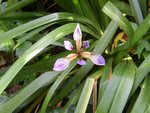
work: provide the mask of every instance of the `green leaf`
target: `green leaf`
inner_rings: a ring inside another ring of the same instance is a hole
[[[134,33],[133,29],[130,23],[127,19],[127,17],[126,19],[123,15],[114,4],[109,1],[108,1],[103,8],[102,11],[106,14],[112,19],[118,23],[118,24],[124,31],[127,35],[130,40],[133,36],[134,34]]]
[[[101,98],[101,99],[97,107],[97,108],[96,112],[99,113],[107,113],[109,110],[111,106],[111,102],[112,103],[116,92],[118,88],[121,81],[122,73],[123,75],[126,65],[125,63],[119,63],[115,68],[111,79],[110,79],[103,95]]]
[[[19,9],[21,9],[21,8],[34,2],[38,0],[23,0],[15,4],[4,10],[0,12],[0,16],[2,16],[10,13]]]
[[[70,12],[74,9],[72,9],[73,7],[71,3],[69,2],[71,1],[65,0],[61,1],[63,0],[56,0],[54,1],[64,9],[67,11],[71,11]]]
[[[49,45],[56,41],[57,40],[74,31],[74,29],[76,25],[77,24],[71,23],[73,24],[67,24],[60,27],[56,29],[49,33],[41,39],[38,41],[32,46],[17,60],[10,68],[3,76],[0,80],[0,95],[8,85],[16,75],[27,62],[36,55]]]
[[[95,79],[90,77],[88,78],[87,79],[84,86],[80,97],[76,108],[75,113],[85,113],[89,100],[91,95],[94,83],[94,81]]]
[[[16,48],[16,53],[15,53],[17,57],[19,57],[28,49],[32,46],[32,43],[28,41],[25,42]]]
[[[141,88],[142,88],[140,93],[135,103],[131,112],[132,113],[145,113],[147,106],[149,109],[148,105],[149,107],[150,97],[150,89],[149,91],[150,87],[150,76],[148,75],[145,79],[144,83]]]
[[[149,109],[150,106],[150,102],[146,109],[144,113],[150,113],[150,107]]]
[[[110,75],[112,71],[112,66],[113,58],[112,58],[108,60],[105,66],[102,71],[102,75],[101,80],[99,86],[99,97],[98,95],[99,99],[99,101],[102,96],[106,88],[108,83],[109,83]]]
[[[8,52],[12,51],[14,46],[15,46],[14,42],[11,38],[10,40],[8,40],[0,44],[0,51],[4,51]]]
[[[1,16],[0,19],[3,20],[18,20],[16,19],[22,20],[33,19],[38,18],[43,16],[48,15],[48,13],[42,12],[18,12],[14,13]]]
[[[7,1],[8,5],[7,7],[9,7],[17,3],[19,0],[9,0]]]
[[[82,10],[82,6],[80,5],[80,1],[78,0],[71,0],[72,4],[73,2],[73,7],[74,7],[76,12],[81,15],[83,15],[84,14]]]
[[[130,96],[133,94],[142,81],[147,75],[150,71],[150,54],[142,63],[137,69],[135,79],[133,86],[132,91]]]
[[[47,96],[46,96],[41,109],[40,113],[45,113],[46,108],[49,102],[57,88],[61,83],[69,72],[73,69],[77,62],[77,58],[75,61],[73,61],[67,69],[61,73],[61,74],[54,83],[49,90],[47,94]]]
[[[28,40],[41,31],[51,25],[52,24],[47,24],[49,25],[45,25],[34,30],[30,32],[23,37],[18,39],[17,42],[17,43],[14,48],[14,49],[23,43]]]
[[[107,112],[114,113],[122,113],[123,110],[125,106],[128,99],[128,97],[130,93],[134,80],[134,76],[135,72],[134,64],[131,62],[127,63],[119,63],[115,68],[112,77],[109,82],[103,95],[99,103],[97,108],[96,113],[109,113]]]
[[[127,65],[126,69],[124,73],[121,81],[119,85],[119,88],[118,88],[112,104],[110,110],[110,112],[108,113],[115,113],[113,112],[118,113],[122,113],[124,108],[125,108],[126,104],[127,101],[131,90],[134,82],[135,70],[135,64],[132,63],[134,62],[129,62]]]
[[[56,55],[51,56],[48,58],[40,60],[33,64],[32,65],[24,66],[19,72],[9,85],[10,86],[16,84],[25,80],[29,78],[27,77],[34,75],[32,76],[36,76],[34,74],[40,73],[44,73],[45,72],[53,69],[53,66],[55,62],[58,58],[61,58],[66,56],[70,53],[66,52],[62,52],[64,53],[60,53]]]
[[[95,24],[99,25],[98,22],[98,21],[95,15],[94,14],[93,9],[92,9],[88,0],[83,0],[85,1],[80,1],[80,5],[83,7],[81,7],[85,17],[87,17],[91,19]],[[88,12],[88,13],[87,14],[87,12]]]
[[[150,27],[150,20],[149,22],[150,18],[150,16],[149,14],[139,26],[136,30],[134,34],[134,36],[132,40],[131,39],[132,43],[131,41],[131,46],[134,46],[145,34],[149,29]]]
[[[138,24],[141,24],[142,20],[143,22],[143,17],[140,6],[139,5],[138,0],[129,0],[130,6],[136,21]]]
[[[74,105],[75,106],[78,101],[84,85],[84,82],[80,84],[79,88],[77,88],[74,94],[72,94],[70,99],[67,103],[62,110],[62,113],[68,113],[70,108],[70,107]],[[75,110],[74,109],[74,111],[75,111]]]
[[[4,33],[0,35],[0,43],[1,43],[9,39],[11,39],[15,37],[20,35],[21,34],[33,29],[46,24],[50,24],[51,22],[51,25],[56,24],[56,22],[59,22],[63,20],[64,21],[78,21],[82,23],[83,22],[85,24],[89,25],[94,29],[95,29],[96,32],[99,33],[99,29],[96,24],[93,23],[93,22],[86,18],[81,16],[76,15],[71,13],[66,13],[63,12],[59,13],[55,13],[39,18],[24,24],[13,29],[8,31],[9,32]]]
[[[4,32],[8,31],[8,27],[7,26],[5,23],[7,22],[5,21],[0,21],[0,34],[4,33]]]
[[[148,1],[144,0],[145,1],[141,0],[138,0],[139,2],[140,7],[142,11],[143,17],[145,17],[149,14],[148,13],[147,9]]]
[[[124,14],[132,16],[132,12],[130,6],[126,3],[119,1],[115,0],[117,1],[113,1],[113,4]]]
[[[124,15],[123,17],[123,15],[114,4],[109,1],[108,1],[103,8],[102,11],[106,14],[112,19],[118,23],[118,24],[123,30],[127,35],[128,37],[127,43],[122,46],[121,46],[117,48],[116,47],[116,51],[124,50],[129,48],[131,40],[134,34],[134,31],[130,23]]]
[[[140,41],[137,47],[136,53],[138,54],[138,58],[140,59],[141,54],[143,50],[148,48],[149,46],[150,48],[150,44],[147,40],[144,40]]]
[[[96,4],[94,8],[97,6],[97,8],[99,15],[98,15],[100,19],[99,19],[102,30],[104,31],[107,27],[110,21],[110,19],[106,16],[108,15],[105,15],[102,11],[102,9],[107,2],[107,0],[96,0]],[[93,2],[93,0],[90,1]]]
[[[12,112],[21,104],[34,93],[38,90],[46,85],[50,84],[51,83],[55,80],[55,77],[60,73],[56,72],[47,72],[45,73],[40,76],[26,87],[23,89],[17,94],[9,100],[4,103],[0,105],[0,112],[3,113],[10,113]]]

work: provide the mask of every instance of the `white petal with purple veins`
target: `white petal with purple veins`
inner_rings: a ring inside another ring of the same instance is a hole
[[[78,23],[76,27],[73,35],[75,41],[76,40],[81,40],[82,36],[82,34],[79,23]]]
[[[87,40],[88,41],[83,41],[83,48],[89,48],[89,41]]]
[[[77,63],[80,65],[85,65],[87,63],[82,59],[80,59],[80,61],[79,59]]]
[[[54,65],[53,70],[56,71],[62,71],[66,69],[69,65],[70,64],[70,60],[66,58],[60,58],[59,60],[58,58]]]
[[[72,49],[73,51],[73,46],[71,42],[69,41],[64,41],[64,45],[66,49],[71,51]]]
[[[90,58],[90,59],[94,64],[99,65],[105,65],[105,60],[103,56],[99,54],[93,54]]]

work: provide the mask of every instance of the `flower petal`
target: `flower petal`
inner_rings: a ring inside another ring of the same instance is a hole
[[[56,62],[55,62],[53,70],[56,71],[62,71],[66,69],[69,65],[70,64],[70,60],[66,58],[60,58],[59,60],[58,58]]]
[[[87,63],[82,59],[80,59],[80,61],[79,59],[77,63],[80,65],[85,65]]]
[[[70,62],[76,59],[78,55],[76,53],[72,53],[68,55],[67,56],[66,58],[70,60]]]
[[[73,51],[73,46],[71,42],[69,41],[64,41],[64,45],[66,49],[71,51],[72,49]]]
[[[88,41],[83,41],[83,48],[89,48],[89,41],[87,40]]]
[[[90,58],[90,59],[94,64],[99,65],[105,65],[105,60],[103,56],[99,54],[93,54]]]
[[[78,23],[76,27],[73,35],[75,41],[76,40],[81,40],[82,36],[82,34],[79,23]]]
[[[82,52],[81,55],[83,58],[89,58],[90,59],[93,54],[94,53],[90,52],[84,51],[86,52]]]

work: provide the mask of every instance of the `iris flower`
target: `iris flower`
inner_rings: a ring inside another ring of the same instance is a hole
[[[89,48],[89,41],[83,41],[83,44],[82,41],[82,33],[80,27],[80,26],[78,23],[73,34],[73,37],[76,43],[76,47],[75,49],[70,41],[64,41],[64,45],[67,50],[71,51],[74,53],[72,53],[68,55],[64,58],[57,59],[54,65],[53,70],[56,71],[62,71],[66,69],[72,61],[78,58],[79,59],[77,63],[80,65],[85,65],[86,63],[87,62],[83,59],[90,59],[95,65],[99,65],[101,66],[105,65],[105,60],[103,56],[99,54],[95,54],[91,52],[85,51],[83,51],[87,48]],[[73,52],[75,50],[76,52]]]

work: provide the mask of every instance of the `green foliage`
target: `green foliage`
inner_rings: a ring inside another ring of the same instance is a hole
[[[24,42],[23,44],[16,48],[16,54],[14,54],[18,57],[19,57],[28,49],[32,46],[32,43],[28,41]]]
[[[3,57],[7,64],[0,66],[0,113],[13,113],[21,112],[29,113],[33,112],[46,113],[93,113],[150,113],[150,93],[149,89],[150,85],[150,79],[149,75],[150,71],[150,38],[149,34],[150,22],[150,16],[147,11],[146,1],[140,0],[130,0],[128,2],[117,0],[56,0],[52,1],[24,0],[7,0],[4,2],[0,0],[0,63]],[[52,71],[55,61],[59,58],[65,57],[69,53],[63,49],[63,42],[65,39],[72,41],[72,35],[77,23],[80,23],[81,29],[83,33],[83,40],[91,39],[90,40],[91,47],[87,50],[97,54],[103,54],[106,60],[106,65],[102,67],[95,66],[89,61],[83,66],[76,65],[77,60],[71,63],[69,67],[62,72],[58,72]],[[13,93],[9,94],[9,89],[13,89],[18,85],[22,87]],[[57,9],[58,12],[49,11],[49,8]],[[124,36],[117,36],[123,31]],[[45,6],[39,8],[37,4],[43,5]],[[29,12],[28,8],[34,10]],[[45,4],[52,5],[47,7]],[[9,56],[10,53],[13,59]]]
[[[17,107],[21,104],[28,98],[38,90],[42,87],[46,87],[44,86],[47,85],[54,81],[56,76],[60,73],[57,72],[47,72],[45,73],[31,83],[21,91],[13,97],[6,102],[0,106],[1,110],[0,108],[0,112],[13,112],[16,108]],[[10,109],[8,109],[7,106],[12,106],[8,108]],[[17,104],[14,104],[15,103]]]

